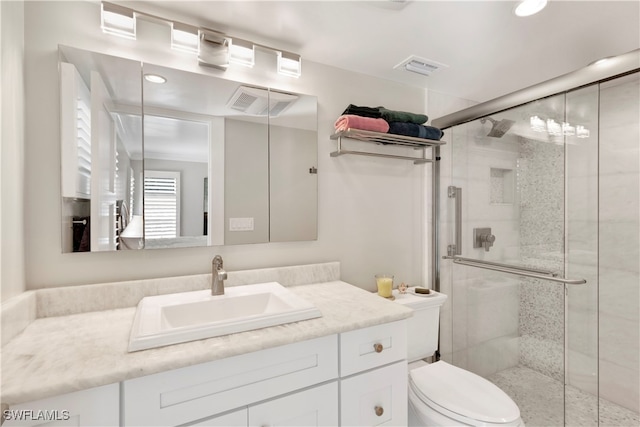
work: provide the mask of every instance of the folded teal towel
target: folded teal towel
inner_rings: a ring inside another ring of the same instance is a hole
[[[419,114],[408,112],[392,110],[389,110],[383,107],[378,107],[383,119],[389,122],[404,122],[409,123],[422,124],[428,121],[428,116],[423,114]]]
[[[443,134],[442,130],[434,127],[421,125],[413,123],[401,122],[389,122],[389,129],[388,133],[413,137],[435,140],[439,140],[442,138]]]

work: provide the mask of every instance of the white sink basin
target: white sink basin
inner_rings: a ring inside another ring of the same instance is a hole
[[[129,352],[207,338],[321,317],[321,313],[315,306],[276,282],[232,287],[226,287],[224,295],[212,296],[209,290],[162,295],[143,298],[138,305],[130,337]]]

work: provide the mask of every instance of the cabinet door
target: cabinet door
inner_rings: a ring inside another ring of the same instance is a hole
[[[294,427],[305,426],[338,426],[338,386],[337,381],[309,389],[254,406],[249,408],[249,426],[290,426]]]
[[[4,414],[6,419],[3,426],[102,426],[117,426],[119,422],[119,383],[94,388],[12,406]]]
[[[246,427],[248,419],[248,412],[247,407],[227,414],[215,417],[199,422],[190,425],[190,426],[215,427]]]
[[[407,363],[405,361],[357,375],[341,381],[341,425],[346,426],[407,426]]]

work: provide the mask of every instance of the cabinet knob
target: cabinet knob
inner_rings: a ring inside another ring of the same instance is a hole
[[[376,353],[380,353],[382,352],[384,348],[382,344],[378,343],[374,344],[373,346]]]
[[[380,406],[375,406],[375,412],[378,417],[382,416],[384,412],[383,408]]]

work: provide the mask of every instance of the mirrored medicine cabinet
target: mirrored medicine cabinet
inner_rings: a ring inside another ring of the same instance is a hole
[[[315,240],[317,235],[317,97],[276,90],[64,46],[59,46],[61,144],[62,252],[110,251]]]

